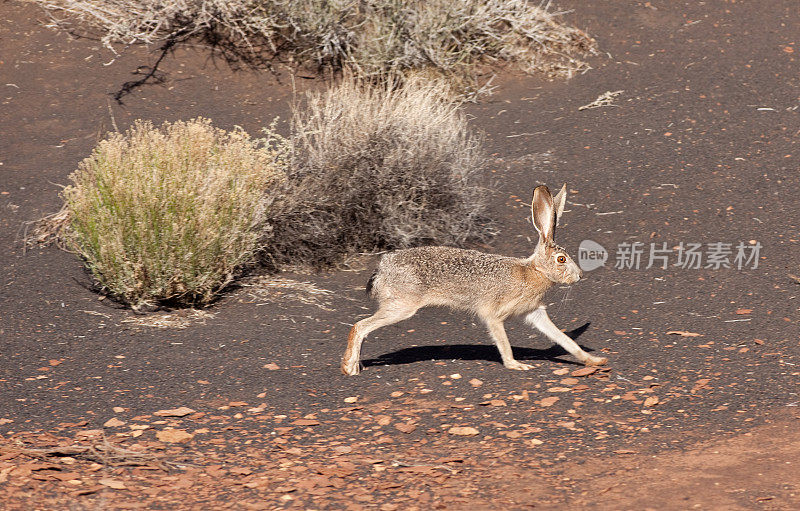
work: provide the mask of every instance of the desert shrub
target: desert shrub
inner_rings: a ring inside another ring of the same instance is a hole
[[[205,305],[260,253],[273,269],[291,266],[333,267],[354,254],[432,243],[458,245],[486,239],[493,232],[485,216],[488,192],[480,183],[484,158],[480,137],[471,132],[464,115],[444,82],[411,78],[400,88],[384,82],[349,78],[321,93],[310,93],[293,107],[292,135],[286,140],[269,128],[265,139],[254,139],[239,129],[229,132],[216,129],[205,118],[159,126],[139,120],[127,132],[110,134],[78,167],[62,194],[65,204],[61,213],[47,218],[32,239],[42,242],[55,231],[62,243],[81,255],[103,289],[135,308],[168,300]]]
[[[534,5],[524,0],[298,0],[34,0],[51,11],[64,13],[97,31],[104,44],[157,43],[168,49],[174,42],[192,39],[203,40],[231,59],[264,63],[275,57],[319,70],[348,68],[362,76],[384,75],[388,71],[402,74],[409,69],[431,68],[451,77],[472,75],[477,65],[494,61],[513,62],[527,72],[540,71],[552,76],[568,76],[587,67],[582,58],[596,51],[596,42],[584,32],[559,22],[560,13],[548,12],[549,3]]]
[[[229,132],[214,128],[208,120],[199,118],[188,122],[165,123],[158,129],[148,122],[138,121],[126,133],[114,133],[100,143],[71,176],[72,184],[63,190],[67,225],[62,235],[67,245],[81,255],[101,286],[109,293],[136,308],[164,300],[180,300],[193,303],[205,303],[230,282],[241,265],[251,260],[256,249],[264,216],[264,192],[284,179],[285,143],[271,132],[265,139],[253,139],[241,130]]]
[[[488,229],[485,219],[487,192],[478,183],[483,162],[480,138],[470,131],[465,116],[456,104],[448,100],[448,88],[440,82],[417,80],[398,88],[348,78],[339,86],[322,93],[310,93],[304,105],[295,107],[293,117],[293,161],[282,193],[273,195],[269,205],[269,232],[265,239],[264,254],[275,264],[332,265],[352,254],[429,243],[458,244],[487,237]]]

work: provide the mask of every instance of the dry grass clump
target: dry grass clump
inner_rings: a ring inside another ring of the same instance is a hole
[[[430,68],[450,77],[472,76],[477,65],[498,61],[511,62],[528,72],[543,72],[552,76],[569,76],[588,67],[582,58],[596,52],[596,42],[584,32],[559,22],[560,14],[548,11],[549,3],[533,5],[524,0],[303,0],[34,0],[52,12],[61,12],[98,31],[103,44],[157,43],[168,49],[175,42],[193,39],[205,41],[231,59],[263,63],[275,57],[316,70],[330,69],[335,71],[347,68],[362,76],[384,75],[388,71],[401,74],[408,70]]]
[[[196,324],[206,324],[206,321],[215,317],[216,315],[205,310],[193,309],[184,309],[179,311],[167,313],[145,314],[135,314],[121,321],[121,323],[141,327],[168,329],[184,329]]]
[[[312,282],[302,281],[271,275],[255,275],[243,278],[239,283],[246,292],[246,303],[253,303],[257,305],[264,305],[274,303],[281,303],[285,306],[287,302],[293,302],[316,306],[323,310],[334,311],[332,300],[336,295],[332,291],[318,287]]]
[[[101,142],[71,176],[72,184],[63,190],[66,227],[61,234],[68,247],[79,253],[102,287],[109,293],[136,308],[161,301],[174,300],[204,304],[230,282],[242,264],[251,261],[256,250],[264,217],[264,192],[283,179],[286,147],[278,137],[269,133],[268,138],[255,140],[241,130],[229,132],[213,128],[209,120],[199,118],[188,122],[166,123],[155,129],[150,122],[139,121],[124,134],[116,133]]]
[[[487,237],[488,230],[485,220],[487,192],[477,183],[484,160],[480,139],[470,131],[464,114],[450,101],[448,88],[441,83],[419,80],[407,83],[401,88],[350,79],[325,92],[309,94],[304,108],[296,107],[293,116],[293,141],[295,156],[282,193],[274,196],[270,206],[269,232],[265,238],[264,252],[273,264],[326,266],[340,263],[347,255],[428,243],[457,244]]]

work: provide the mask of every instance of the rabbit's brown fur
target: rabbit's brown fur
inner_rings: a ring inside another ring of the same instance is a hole
[[[532,218],[540,237],[534,255],[524,259],[447,247],[425,247],[401,250],[384,255],[368,285],[369,294],[379,302],[379,308],[375,314],[356,323],[351,329],[341,367],[344,374],[359,374],[361,344],[370,331],[411,317],[419,308],[427,306],[444,306],[473,313],[483,320],[496,344],[506,368],[525,370],[532,366],[515,361],[503,325],[504,320],[512,316],[527,315],[525,319],[587,365],[602,365],[607,359],[589,355],[551,322],[541,301],[546,291],[555,283],[573,283],[580,279],[581,271],[561,247],[555,245],[553,238],[558,218],[563,211],[566,192],[566,184],[554,200],[546,186],[536,187],[532,203]]]

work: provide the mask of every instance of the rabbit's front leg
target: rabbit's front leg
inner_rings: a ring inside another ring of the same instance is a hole
[[[505,331],[502,320],[495,318],[488,317],[484,319],[490,334],[496,345],[500,353],[504,366],[509,369],[518,370],[526,370],[533,369],[534,366],[520,362],[514,359],[512,350]]]
[[[597,366],[607,364],[607,358],[594,356],[587,353],[574,341],[560,330],[552,321],[549,317],[544,306],[541,306],[534,311],[528,314],[525,318],[526,321],[535,327],[552,341],[558,344],[575,357],[581,362],[588,366]]]

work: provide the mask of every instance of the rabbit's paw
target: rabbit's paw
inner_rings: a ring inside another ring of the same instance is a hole
[[[534,368],[534,366],[527,364],[522,363],[516,360],[513,360],[507,363],[504,363],[504,366],[509,369],[516,370],[529,370]]]
[[[343,361],[341,365],[341,370],[343,374],[352,376],[360,374],[360,364],[357,363],[353,364],[347,364]]]
[[[601,366],[607,364],[608,359],[604,357],[597,357],[589,355],[587,359],[583,361],[584,365],[589,366]]]

